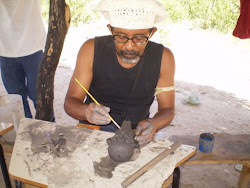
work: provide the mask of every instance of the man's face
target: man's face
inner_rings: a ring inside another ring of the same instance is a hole
[[[111,27],[109,26],[110,29],[112,33],[114,39],[116,51],[118,55],[119,58],[125,63],[130,64],[134,64],[138,62],[140,62],[139,61],[143,55],[144,51],[149,39],[155,31],[156,27],[155,29],[140,29],[132,30],[119,28]]]

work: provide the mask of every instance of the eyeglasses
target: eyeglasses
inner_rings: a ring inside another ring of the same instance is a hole
[[[134,41],[133,42],[133,43],[138,44],[144,44],[148,41],[149,37],[143,36],[135,36],[131,38],[128,37],[123,35],[113,35],[113,38],[116,43],[126,43],[130,40]]]

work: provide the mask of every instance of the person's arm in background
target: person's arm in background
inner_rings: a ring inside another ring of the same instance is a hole
[[[158,104],[158,111],[154,116],[153,118],[146,119],[138,123],[138,125],[136,131],[136,138],[141,146],[145,145],[154,139],[154,136],[157,131],[169,125],[173,119],[175,114],[175,91],[174,89],[170,91],[164,91],[160,93],[156,96]],[[160,76],[158,82],[157,87],[169,87],[174,86],[175,63],[174,57],[172,53],[169,49],[165,48],[164,49],[162,59],[160,74]]]
[[[83,44],[79,51],[77,58],[76,66],[72,77],[69,86],[65,99],[64,106],[65,112],[72,117],[78,120],[86,120],[92,124],[103,125],[110,123],[110,119],[108,118],[110,109],[108,107],[100,106],[94,103],[86,104],[83,103],[84,98],[86,97],[86,93],[81,87],[75,80],[76,77],[80,83],[88,90],[89,90],[93,75],[93,70],[94,48],[94,39],[90,39]]]

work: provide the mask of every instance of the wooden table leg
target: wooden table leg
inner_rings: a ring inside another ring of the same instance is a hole
[[[174,169],[173,178],[172,188],[179,188],[180,178],[180,169],[181,168],[177,167]]]
[[[171,184],[172,186],[172,188],[179,188],[180,176],[180,171],[179,167],[176,167],[174,170],[173,174],[171,176],[170,175],[168,179],[163,182],[165,183],[163,183],[161,188],[168,188]]]
[[[2,172],[3,177],[5,182],[6,188],[11,188],[11,184],[10,181],[7,167],[5,161],[3,150],[1,144],[0,145],[0,161]]]
[[[247,188],[249,180],[250,180],[250,168],[248,166],[244,165],[243,166],[240,176],[239,180],[238,185],[239,188]]]

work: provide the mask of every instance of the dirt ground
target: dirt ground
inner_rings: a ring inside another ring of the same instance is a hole
[[[188,134],[189,135],[198,135],[204,132],[219,133],[242,134],[250,134],[250,55],[249,40],[239,40],[230,36],[192,29],[187,23],[180,25],[170,25],[167,30],[167,44],[174,53],[176,61],[176,115],[170,126],[163,129],[167,136]],[[64,99],[75,65],[75,61],[78,50],[82,43],[87,39],[96,35],[102,35],[107,34],[107,30],[101,30],[103,24],[94,24],[84,25],[78,28],[70,28],[65,43],[61,58],[55,76],[55,94],[54,103],[56,122],[75,126],[77,121],[68,116],[64,111],[63,107]],[[181,188],[232,188],[236,187],[240,173],[235,169],[234,165],[181,165]],[[194,99],[201,104],[193,106],[185,104],[186,100]],[[156,101],[154,102],[151,109],[152,114],[156,113],[157,107]],[[0,88],[1,94],[6,93],[0,80]],[[159,41],[159,35],[155,35],[152,40]]]

